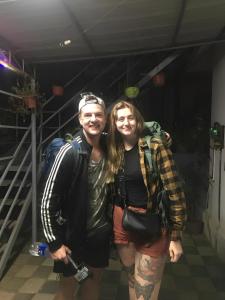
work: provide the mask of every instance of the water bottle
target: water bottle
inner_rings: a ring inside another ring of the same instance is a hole
[[[33,256],[43,256],[48,257],[50,256],[48,246],[46,243],[42,242],[36,242],[32,244],[29,250],[29,253]]]
[[[73,260],[69,254],[67,254],[67,258],[74,268],[76,272],[74,276],[76,280],[80,283],[81,283],[86,279],[93,276],[93,275],[88,268],[84,263],[78,263]],[[49,251],[48,246],[46,243],[40,242],[36,242],[32,244],[29,250],[29,253],[33,256],[40,256],[49,257],[50,255]]]

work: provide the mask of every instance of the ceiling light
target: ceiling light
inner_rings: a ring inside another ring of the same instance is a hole
[[[12,69],[11,70],[13,69],[8,63],[3,60],[0,59],[0,66],[4,67],[8,69]]]
[[[59,43],[60,47],[64,47],[68,46],[73,42],[70,40],[65,40]]]
[[[1,66],[12,71],[16,72],[21,73],[22,71],[18,69],[4,60],[0,59],[0,66]]]
[[[18,68],[11,63],[11,54],[9,51],[8,56],[6,51],[0,48],[0,67],[11,70],[12,71],[18,73],[23,76],[25,76],[28,74],[25,71]]]
[[[0,66],[1,66],[8,69],[13,70],[13,65],[12,67],[9,63],[9,61],[6,55],[6,51],[5,51],[1,49],[0,50]]]

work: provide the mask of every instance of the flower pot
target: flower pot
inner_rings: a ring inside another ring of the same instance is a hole
[[[27,108],[31,109],[35,109],[37,106],[37,101],[36,97],[32,96],[28,96],[24,98],[24,101]]]
[[[125,94],[128,98],[133,99],[137,97],[139,93],[139,88],[135,86],[130,86],[132,87],[127,87],[125,90]]]
[[[54,96],[63,96],[64,92],[64,87],[62,86],[54,85],[52,88],[52,92]]]
[[[165,85],[165,74],[163,72],[159,72],[161,73],[156,74],[152,79],[155,86],[157,87],[161,87]]]

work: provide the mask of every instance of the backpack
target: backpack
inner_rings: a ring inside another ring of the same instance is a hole
[[[170,147],[172,143],[172,139],[168,133],[161,129],[161,127],[159,123],[155,121],[151,121],[153,122],[145,122],[144,134],[144,138],[146,142],[147,146],[144,150],[148,163],[150,170],[152,170],[152,175],[155,179],[158,175],[157,167],[156,166],[155,161],[152,160],[152,156],[150,148],[150,145],[152,141],[158,141],[162,142],[165,146]]]
[[[147,146],[147,147],[144,148],[145,156],[147,160],[149,167],[151,171],[151,181],[153,181],[160,176],[157,168],[156,163],[152,158],[152,155],[150,145],[152,141],[158,141],[163,143],[165,147],[170,147],[172,143],[172,140],[169,134],[163,130],[161,128],[160,124],[154,121],[150,122],[145,122],[144,134],[144,138],[146,142]],[[170,219],[170,203],[167,192],[163,187],[163,185],[161,181],[160,183],[160,190],[157,195],[156,204],[160,212],[161,216],[161,220],[165,227],[170,227],[171,222]]]
[[[42,162],[42,174],[46,177],[49,173],[56,157],[59,151],[66,143],[70,143],[73,147],[75,149],[80,153],[81,149],[81,145],[75,138],[74,140],[70,139],[69,140],[67,136],[64,137],[66,138],[55,138],[50,142],[45,150],[44,154],[44,158]]]

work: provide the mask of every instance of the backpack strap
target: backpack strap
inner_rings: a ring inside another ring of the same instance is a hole
[[[145,122],[144,136],[145,144],[146,142],[146,147],[144,147],[145,155],[147,159],[150,170],[153,176],[153,179],[156,177],[153,175],[157,173],[157,168],[156,163],[152,158],[151,147],[151,143],[154,139],[155,140],[161,141],[164,134],[159,123],[155,121],[150,121],[152,122]]]
[[[155,178],[158,177],[159,174],[156,162],[153,158],[152,160],[151,144],[152,140],[153,137],[148,135],[144,137],[145,143],[146,143],[146,147],[144,147],[145,156],[147,160],[148,164],[151,174],[151,181],[154,181]]]
[[[149,168],[149,172],[147,180],[149,190],[150,190],[152,181],[154,183],[156,179],[160,177],[156,161],[152,156],[152,150],[151,143],[155,141],[156,142],[163,143],[163,144],[168,146],[167,137],[167,136],[166,132],[162,130],[160,124],[154,121],[150,122],[145,122],[145,133],[144,137],[145,145],[144,149],[145,157],[147,161]],[[150,200],[150,198],[147,204],[147,208],[151,208],[152,204]],[[159,205],[158,200],[158,196],[157,199],[157,206]]]
[[[150,136],[146,136],[145,139],[145,141],[147,145],[144,149],[145,155],[147,159],[150,170],[154,170],[153,169],[152,154],[150,148],[151,138]]]
[[[152,204],[150,192],[151,187],[151,183],[154,182],[154,181],[157,176],[156,171],[155,173],[156,168],[156,164],[157,163],[153,162],[151,148],[150,146],[151,142],[152,136],[148,135],[149,136],[145,136],[144,139],[145,142],[143,146],[145,158],[146,158],[148,167],[148,171],[146,168],[146,177],[148,189],[148,195],[147,208],[148,210],[152,208]]]
[[[156,200],[156,206],[158,211],[160,212],[161,218],[162,223],[164,227],[168,227],[169,225],[169,203],[168,199],[167,192],[163,187],[161,180],[160,181],[160,189],[157,195]],[[147,160],[148,164],[150,168],[150,177],[148,181],[149,189],[152,181],[153,182],[156,178],[160,178],[160,176],[156,162],[152,157],[151,148],[152,136],[149,136],[149,135],[144,137],[146,143],[146,147],[144,147],[145,156]],[[149,199],[147,203],[147,209],[151,208],[150,199]]]

